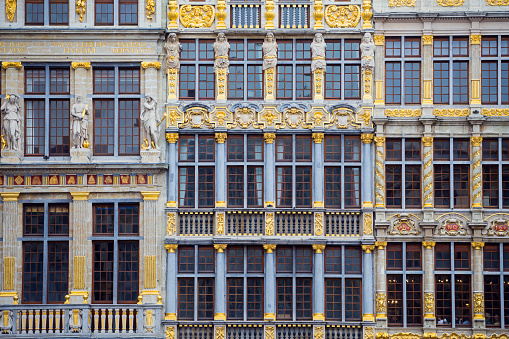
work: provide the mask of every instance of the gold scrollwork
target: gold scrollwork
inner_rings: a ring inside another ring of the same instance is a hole
[[[390,235],[416,235],[420,234],[420,233],[419,229],[415,226],[415,222],[410,219],[411,218],[402,217],[398,215],[399,219],[396,220],[393,225],[389,232]]]
[[[187,28],[196,28],[211,27],[215,19],[215,8],[210,5],[196,6],[188,5],[184,5],[180,7],[180,20],[183,26]]]
[[[166,139],[168,142],[169,143],[176,143],[177,139],[178,141],[179,135],[178,133],[166,133]]]
[[[266,326],[265,331],[265,339],[274,339],[275,335],[275,326]]]
[[[146,8],[146,17],[151,21],[153,20],[152,16],[155,12],[155,0],[147,0],[146,3],[147,3]]]
[[[168,212],[167,217],[167,234],[168,236],[172,236],[176,234],[176,217],[175,213],[171,212]]]
[[[369,213],[365,213],[364,216],[364,234],[368,235],[372,235],[373,233],[373,228],[372,221],[373,223],[372,215]]]
[[[481,40],[481,35],[479,34],[474,34],[476,35],[471,35],[470,37],[471,43],[472,45],[476,44],[480,44]]]
[[[372,75],[372,71],[371,69],[367,69],[365,70],[364,79],[364,92],[368,94],[371,93],[371,85]]]
[[[374,35],[373,37],[375,44],[375,45],[379,46],[383,46],[384,44],[385,36],[383,35]]]
[[[386,314],[386,293],[384,292],[378,292],[376,296],[376,300],[377,314],[384,315]]]
[[[314,244],[313,243],[312,248],[316,253],[323,253],[324,248],[325,250],[326,245],[322,244]]]
[[[6,0],[6,11],[8,20],[11,22],[13,21],[15,12],[16,12],[17,1],[15,0]]]
[[[386,138],[383,136],[377,136],[373,138],[375,139],[374,140],[377,147],[383,147]],[[383,154],[381,157],[383,158]]]
[[[463,109],[456,109],[450,108],[448,109],[435,109],[433,110],[433,114],[438,117],[468,117],[471,111],[467,108]]]
[[[268,212],[270,213],[266,213],[265,220],[265,235],[269,236],[273,236],[274,234],[274,213],[272,212]]]
[[[367,339],[374,339],[373,327],[366,327],[365,330],[365,334],[364,338]]]
[[[141,62],[141,65],[143,69],[151,68],[160,69],[161,67],[161,62],[151,61],[153,62]]]
[[[165,333],[165,338],[168,339],[175,339],[175,326],[166,326]]]
[[[76,0],[76,13],[79,14],[79,18],[80,22],[83,22],[83,17],[86,12],[86,0]]]
[[[375,249],[375,245],[362,245],[361,247],[364,252],[365,253],[369,254],[370,252],[371,254],[374,249]]]
[[[216,234],[219,235],[223,235],[224,233],[225,220],[225,216],[224,213],[217,213],[216,218]]]
[[[497,108],[499,109],[494,108],[492,109],[482,109],[482,114],[486,116],[509,116],[509,108]]]
[[[215,339],[224,339],[225,337],[225,327],[223,326],[217,326],[215,332]]]
[[[453,6],[454,7],[459,6],[464,4],[465,0],[437,0],[437,4],[445,7],[449,7]]]
[[[508,6],[509,4],[509,0],[486,0],[487,4],[491,6]]]
[[[434,298],[434,294],[432,293],[425,293],[424,298],[425,314],[429,314],[434,315],[435,305]]]
[[[420,109],[386,109],[385,111],[385,115],[389,117],[420,117],[422,113]]]
[[[361,16],[361,12],[360,7],[355,5],[343,6],[330,5],[326,7],[325,14],[325,19],[328,25],[332,28],[341,28],[356,27],[360,20]]]
[[[474,293],[473,295],[474,309],[474,319],[483,319],[484,317],[484,294],[482,293]]]
[[[87,70],[91,68],[91,63],[89,62],[73,62],[72,61],[71,66],[75,71],[78,68],[83,68],[87,69]]]
[[[324,327],[322,326],[316,326],[315,328],[314,339],[323,339],[324,337]]]
[[[2,62],[2,67],[3,69],[14,68],[18,69],[18,70],[22,68],[22,66],[21,62]]]
[[[490,226],[489,227],[486,233],[489,236],[508,236],[509,234],[509,221],[505,220],[494,220]]]
[[[317,235],[319,236],[323,234],[323,214],[321,213],[315,213],[314,217],[315,231],[315,235]]]
[[[416,0],[389,0],[389,7],[415,7]]]
[[[419,334],[415,333],[393,333],[395,334],[390,334],[389,338],[392,339],[421,339],[421,337]]]

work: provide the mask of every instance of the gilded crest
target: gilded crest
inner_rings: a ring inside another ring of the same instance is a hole
[[[180,20],[183,26],[187,28],[196,28],[211,27],[215,19],[215,9],[212,5],[195,6],[189,5],[185,5],[180,7]]]
[[[283,128],[287,126],[291,128],[296,128],[302,125],[305,121],[305,112],[309,109],[305,105],[298,103],[292,103],[288,104],[283,104],[279,109],[280,112],[283,112],[283,123],[276,127]],[[304,127],[306,126],[301,126]]]
[[[360,7],[355,5],[343,6],[330,5],[326,7],[325,14],[325,19],[328,25],[332,28],[341,28],[356,27],[360,21],[361,13]]]
[[[256,104],[250,103],[238,103],[233,105],[231,109],[234,113],[234,123],[228,126],[228,128],[233,128],[238,126],[244,129],[249,127],[253,125],[256,121],[256,114],[260,109]]]
[[[410,219],[410,218],[402,216],[403,215],[398,215],[398,219],[394,222],[389,232],[390,235],[416,235],[420,234],[420,233],[419,229],[415,227],[415,222]]]
[[[185,115],[183,127],[184,126],[189,124],[191,128],[203,128],[205,125],[210,127],[213,125],[210,121],[209,110],[208,106],[199,104],[192,104],[184,107]]]
[[[509,221],[507,220],[493,220],[486,233],[489,236],[508,236],[509,234]]]
[[[458,219],[446,219],[438,229],[437,228],[436,234],[439,235],[458,236],[467,235],[467,230],[466,230],[462,221]]]
[[[356,129],[360,128],[361,124],[357,122],[356,118],[355,107],[348,105],[336,105],[330,108],[331,113],[330,118],[330,123],[327,123],[326,126],[328,128],[335,127],[341,129],[345,129],[351,126]]]

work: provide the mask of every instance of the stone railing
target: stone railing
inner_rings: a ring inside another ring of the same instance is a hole
[[[264,213],[260,211],[227,211],[226,214],[225,227],[226,225],[226,235],[251,236],[260,236],[266,233],[264,232],[265,224],[265,220]]]
[[[325,234],[328,236],[362,236],[361,219],[361,212],[325,212]]]
[[[184,236],[212,236],[214,233],[214,213],[210,212],[200,211],[201,212],[195,211],[197,212],[180,212],[179,215],[179,235]]]
[[[293,211],[289,212],[282,211],[278,211],[275,215],[275,235],[280,236],[312,236],[314,233],[314,229],[313,212],[297,212]]]
[[[142,337],[153,337],[161,334],[161,319],[162,305],[101,305],[79,304],[66,304],[62,305],[0,305],[0,335],[10,335],[14,334],[22,336],[27,335],[38,338],[66,333],[72,336],[79,336],[79,334],[111,334],[116,336],[124,334],[135,334]]]

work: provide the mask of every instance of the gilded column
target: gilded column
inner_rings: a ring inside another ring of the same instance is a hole
[[[362,293],[364,297],[362,298],[363,322],[374,322],[375,320],[374,314],[373,295],[374,272],[373,271],[373,256],[372,252],[375,248],[375,245],[362,245],[362,250],[364,251],[363,258],[363,267],[362,271],[363,279],[362,289],[363,289]]]
[[[313,274],[314,272],[313,287],[313,320],[320,321],[325,321],[324,310],[324,269],[324,260],[323,251],[325,248],[325,244],[315,244],[311,246],[315,252],[314,259]]]
[[[314,156],[314,166],[315,170],[313,172],[313,208],[324,208],[323,193],[323,175],[324,177],[323,168],[323,157],[319,156]],[[311,133],[314,141],[314,154],[323,154],[323,143],[324,133]]]
[[[143,297],[143,303],[156,303],[158,297],[160,293],[157,284],[157,268],[162,265],[157,265],[158,243],[157,238],[158,230],[158,214],[157,210],[158,200],[160,193],[159,191],[142,191],[143,201],[143,234],[144,238],[143,243],[144,267],[144,287],[141,293]]]
[[[166,139],[168,142],[168,151],[169,155],[168,160],[169,168],[167,176],[167,183],[168,181],[167,190],[167,207],[177,208],[177,191],[178,187],[177,182],[178,178],[177,161],[177,143],[179,135],[178,133],[166,133]]]
[[[471,46],[470,44],[470,57],[471,55],[470,69],[471,75],[470,104],[480,107],[481,103],[480,89],[481,87],[481,64],[480,60],[481,54],[481,34],[473,34],[470,37]]]
[[[423,208],[433,208],[433,168],[432,164],[433,144],[433,137],[423,137],[422,139],[424,155],[423,158],[423,184],[424,188],[423,193]]]
[[[384,158],[385,148],[384,150],[385,136],[378,136],[374,138],[376,146],[375,165],[375,208],[385,208],[385,177],[384,162]]]
[[[373,134],[361,134],[361,139],[363,143],[362,148],[362,169],[361,167],[363,182],[361,183],[362,187],[362,197],[363,201],[362,206],[364,208],[373,208],[372,191],[372,159],[371,146],[373,139]]]
[[[316,30],[317,29],[322,29],[324,28],[322,20],[323,20],[324,14],[322,10],[323,10],[323,5],[322,0],[315,0],[314,3],[314,8],[315,10],[313,14],[315,21],[313,28]]]
[[[214,244],[214,248],[216,249],[216,267],[215,290],[215,311],[214,320],[219,321],[226,321],[226,302],[225,298],[226,292],[226,265],[225,254],[224,252],[227,247],[227,244]]]
[[[264,244],[263,247],[266,251],[265,260],[265,296],[264,300],[265,304],[265,308],[264,321],[276,321],[275,310],[275,302],[276,304],[275,295],[276,280],[275,273],[275,259],[274,250],[276,249],[276,245],[272,244]]]
[[[374,102],[375,106],[380,105],[384,105],[384,75],[385,71],[384,58],[384,35],[374,35],[373,39],[375,43],[375,72],[374,76],[375,86],[375,98]]]
[[[387,241],[376,241],[375,245],[377,249],[376,256],[376,275],[375,273],[376,281],[376,320],[387,320],[387,300],[386,275],[386,251],[385,249],[387,245]]]
[[[17,266],[21,267],[22,263],[20,259],[16,266],[16,258],[22,258],[20,249],[21,247],[17,239],[22,233],[22,228],[19,208],[20,206],[18,200],[20,192],[11,192],[9,193],[0,193],[3,201],[3,260],[2,264],[3,284],[0,294],[0,304],[13,304],[13,297],[18,299],[18,290],[21,291],[21,278],[18,274],[17,270]]]
[[[482,137],[479,136],[471,137],[473,157],[472,178],[472,208],[482,208],[482,178],[481,155]]]
[[[434,250],[435,242],[431,241],[423,241],[422,244],[424,248],[424,281],[423,285],[424,297],[424,311],[425,327],[435,327],[435,298],[434,263]]]
[[[265,7],[265,19],[266,17],[265,29],[275,29],[275,26],[273,21],[275,17],[274,8],[275,8],[273,0],[266,0]]]
[[[424,88],[423,90],[422,105],[433,105],[432,91],[433,83],[433,63],[432,59],[433,55],[433,35],[425,35],[422,37],[423,43],[423,63],[422,68],[423,84]]]
[[[484,313],[484,296],[483,271],[483,264],[482,259],[483,255],[482,251],[484,246],[484,242],[472,242],[471,244],[473,249],[472,258],[473,281],[472,283],[473,299],[474,319],[473,317],[474,322],[473,327],[476,328],[484,327],[485,316]]]
[[[276,137],[276,133],[264,133],[264,137],[266,144],[266,159],[264,175],[265,183],[264,187],[265,191],[265,207],[275,207],[275,199],[274,195],[275,191],[275,183],[274,179],[275,167],[275,148],[274,141]]]
[[[226,195],[225,191],[226,181],[226,165],[225,161],[226,157],[226,145],[227,133],[215,133],[215,137],[217,142],[216,171],[215,175],[216,181],[216,208],[226,207]]]
[[[176,297],[178,292],[177,287],[177,280],[176,276],[177,268],[177,255],[176,253],[178,246],[177,244],[164,244],[167,251],[167,259],[166,282],[166,291],[165,314],[165,320],[177,321],[177,301]]]

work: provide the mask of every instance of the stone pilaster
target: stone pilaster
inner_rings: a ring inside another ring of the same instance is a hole
[[[177,268],[177,256],[176,251],[179,245],[175,244],[166,244],[165,247],[167,251],[167,258],[166,281],[166,291],[165,314],[165,320],[176,321],[177,319],[177,302],[176,297],[178,292],[177,287],[177,280],[176,276]]]
[[[225,190],[226,182],[226,151],[226,143],[227,133],[215,133],[215,137],[217,141],[217,154],[216,171],[215,175],[216,183],[215,185],[216,189],[216,208],[226,207],[226,194]]]
[[[265,259],[265,296],[264,300],[265,304],[265,308],[264,321],[273,321],[276,319],[275,310],[275,305],[276,301],[275,296],[276,279],[275,274],[275,259],[274,250],[276,249],[276,245],[270,244],[266,244],[262,246],[266,250]]]
[[[225,298],[226,292],[226,265],[225,254],[224,252],[227,246],[226,244],[214,244],[214,248],[216,249],[216,267],[215,290],[215,311],[214,320],[219,321],[226,321],[226,302]]]
[[[473,309],[474,313],[473,322],[473,328],[485,328],[484,301],[484,293],[483,270],[483,261],[482,263],[484,242],[472,242],[472,269],[473,273],[472,280]]]
[[[70,294],[70,303],[81,303],[88,298],[89,289],[91,293],[91,274],[92,260],[89,255],[91,246],[90,242],[87,238],[92,232],[91,226],[92,224],[92,214],[91,205],[88,204],[88,199],[90,192],[78,191],[80,192],[70,192],[73,199],[72,208],[72,223],[73,227],[71,228],[73,240],[71,244],[72,248],[73,257],[72,287]]]
[[[265,207],[275,207],[275,198],[274,194],[275,188],[275,182],[274,178],[275,172],[275,148],[274,141],[276,137],[276,133],[264,133],[264,137],[266,144],[266,149],[265,166],[264,177],[265,181],[264,185],[265,189]]]
[[[314,166],[315,170],[313,172],[313,208],[323,208],[324,206],[323,178],[324,174],[323,167],[323,156],[314,156]],[[313,133],[312,135],[314,142],[314,154],[319,155],[323,154],[323,145],[324,133]]]
[[[362,165],[361,169],[362,173],[361,176],[363,180],[361,184],[362,186],[362,197],[363,201],[362,206],[364,208],[373,208],[372,189],[373,184],[372,173],[372,162],[371,147],[373,139],[373,134],[361,134],[362,146]]]
[[[227,90],[228,69],[226,68],[219,68],[215,71],[216,75],[216,101],[221,103],[225,103],[227,98],[227,94],[228,88]]]
[[[433,105],[433,63],[432,59],[433,55],[433,35],[424,35],[422,39],[423,41],[423,49],[422,53],[423,59],[422,66],[423,88],[422,105],[430,107]]]
[[[177,208],[177,191],[178,185],[176,184],[178,180],[177,157],[177,148],[176,144],[179,136],[178,133],[166,133],[166,139],[168,142],[169,155],[168,164],[169,167],[167,177],[167,183],[168,181],[167,189],[167,207]]]
[[[362,289],[363,289],[362,293],[364,297],[362,299],[363,322],[374,322],[375,320],[374,311],[373,292],[373,278],[374,274],[373,269],[373,255],[372,253],[375,248],[375,245],[362,245],[362,250],[364,251],[363,258],[363,267],[362,271],[363,279]]]
[[[471,109],[480,109],[481,105],[481,63],[480,59],[481,55],[481,34],[472,34],[470,37],[470,55],[471,59],[470,64],[470,77],[471,81],[470,96],[470,101]]]
[[[178,97],[179,79],[179,78],[178,74],[179,70],[175,68],[171,68],[173,69],[168,69],[166,70],[167,80],[167,100],[170,101],[176,101]]]
[[[374,102],[375,106],[384,106],[384,76],[385,72],[384,57],[384,35],[374,35],[375,49],[375,72],[374,76],[375,88],[375,98]]]
[[[276,67],[271,67],[273,68],[269,68],[264,71],[264,81],[265,85],[264,92],[264,97],[265,101],[270,102],[274,102],[275,98],[276,86]]]
[[[472,163],[472,190],[471,194],[472,198],[472,208],[477,209],[482,207],[482,178],[481,155],[482,137],[478,136],[473,136],[475,137],[471,137],[472,149],[473,156]]]
[[[387,298],[386,275],[386,251],[387,241],[378,241],[374,243],[377,248],[376,255],[376,271],[375,275],[376,279],[376,320],[382,322],[381,326],[385,326],[384,325],[387,319]]]
[[[21,277],[17,269],[18,265],[21,269],[22,262],[21,247],[17,239],[22,233],[22,228],[20,214],[20,206],[18,202],[19,192],[11,192],[7,193],[0,193],[3,201],[3,245],[2,274],[3,280],[2,289],[0,292],[0,304],[12,304],[16,302],[13,298],[18,298],[18,291],[21,291]]]
[[[141,193],[143,197],[143,229],[142,227],[144,237],[143,244],[143,253],[144,257],[143,261],[144,281],[144,286],[141,294],[143,297],[143,302],[144,304],[157,302],[157,298],[160,294],[157,285],[157,273],[159,265],[157,265],[157,260],[159,244],[158,229],[158,214],[157,210],[158,200],[160,193],[159,191],[142,191]]]
[[[314,275],[313,284],[313,320],[318,321],[325,321],[324,310],[324,259],[323,250],[325,249],[325,245],[321,244],[316,244],[311,246],[315,252],[314,257],[314,262],[313,271]]]
[[[383,136],[378,136],[374,138],[376,146],[375,163],[375,208],[385,208],[385,178],[384,159],[385,147],[384,149],[385,137]]]
[[[323,93],[325,89],[324,84],[325,73],[324,69],[316,69],[313,73],[313,100],[314,100],[318,102],[323,102],[324,98],[324,93]]]
[[[422,139],[424,156],[423,157],[423,184],[424,188],[423,193],[423,208],[433,208],[433,168],[432,164],[433,152],[433,137],[423,137]]]
[[[435,292],[434,269],[434,250],[435,242],[431,241],[423,241],[424,253],[423,258],[424,268],[424,280],[423,284],[424,298],[424,311],[425,327],[436,327],[435,318]]]

